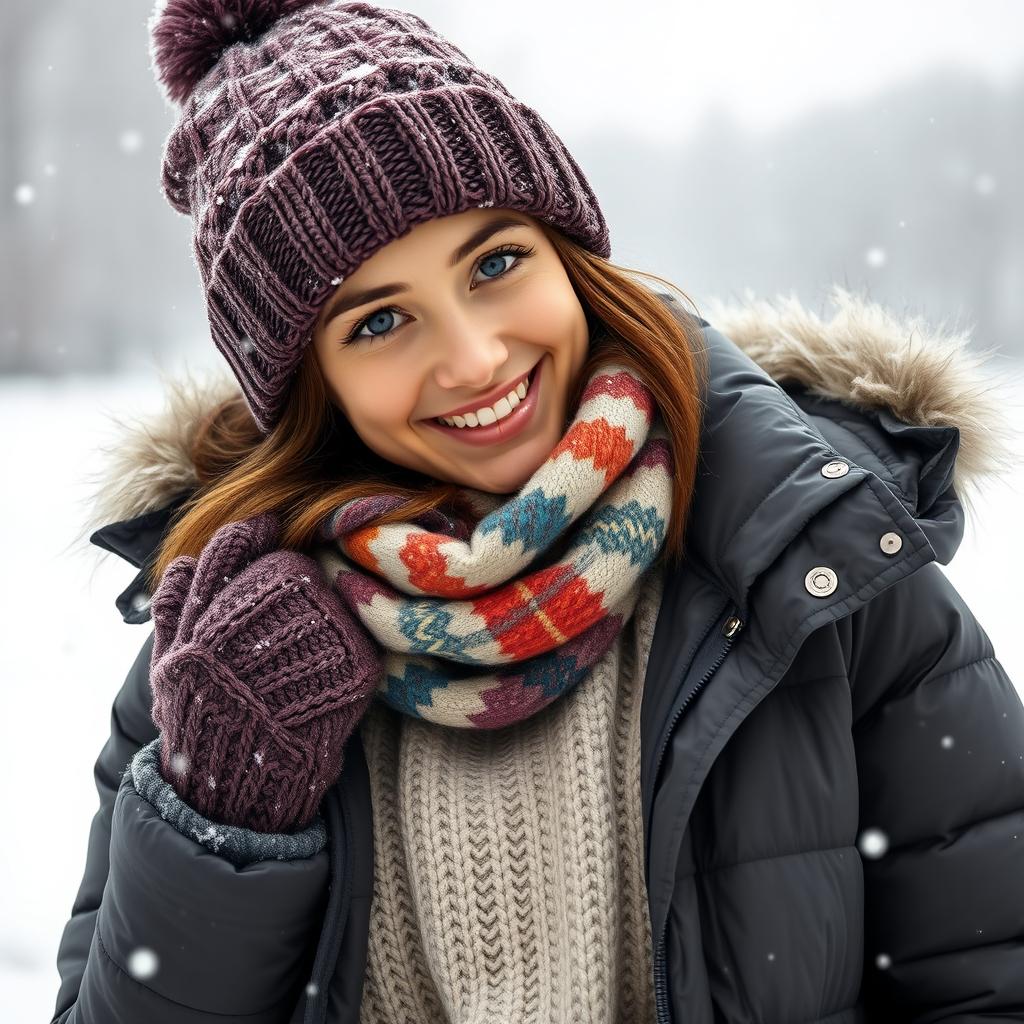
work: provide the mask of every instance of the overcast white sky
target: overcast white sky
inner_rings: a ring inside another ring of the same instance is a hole
[[[698,3],[663,2],[612,3],[607,0],[518,0],[514,3],[391,2],[391,6],[415,12],[452,39],[474,61],[504,80],[514,94],[537,108],[558,129],[570,130],[577,137],[612,122],[635,125],[639,132],[654,133],[667,124],[676,138],[687,135],[708,105],[718,100],[727,105],[744,127],[767,130],[809,108],[863,97],[936,66],[960,66],[977,70],[999,84],[1024,73],[1024,2],[1020,0],[977,0],[973,2],[865,0],[855,4],[833,0],[776,0],[771,4],[726,0]],[[595,101],[580,103],[590,88]]]

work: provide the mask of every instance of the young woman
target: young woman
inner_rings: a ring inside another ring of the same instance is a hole
[[[1024,1021],[1024,710],[984,631],[941,571],[961,542],[965,487],[1004,461],[972,362],[955,339],[929,338],[838,291],[842,312],[827,326],[797,307],[722,312],[717,327],[612,262],[605,219],[581,171],[547,123],[416,16],[361,3],[168,0],[152,25],[156,71],[183,112],[166,145],[163,184],[171,204],[191,217],[213,338],[233,372],[228,385],[174,390],[170,413],[127,438],[101,501],[105,525],[92,538],[142,570],[117,603],[126,621],[154,623],[113,707],[111,736],[95,767],[100,799],[81,888],[60,945],[56,1021],[216,1022],[677,1022]]]

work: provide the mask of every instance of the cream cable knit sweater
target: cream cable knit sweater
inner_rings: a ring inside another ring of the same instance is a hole
[[[549,707],[520,723],[494,731],[446,728],[399,714],[376,701],[359,725],[370,772],[374,817],[375,874],[361,1024],[539,1024],[645,1022],[655,1020],[650,927],[644,878],[639,745],[643,681],[664,585],[660,559],[639,578],[640,593],[634,614],[590,676]]]

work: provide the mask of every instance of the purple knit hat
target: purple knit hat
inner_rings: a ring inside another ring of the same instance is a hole
[[[260,431],[268,434],[278,420],[321,307],[343,279],[380,248],[423,221],[477,207],[507,207],[527,213],[558,228],[583,247],[606,259],[610,253],[607,225],[582,171],[545,120],[415,15],[360,2],[318,0],[165,0],[150,19],[152,63],[169,99],[183,107],[163,151],[162,187],[173,208],[194,218],[193,251],[202,278],[213,340],[230,364]]]

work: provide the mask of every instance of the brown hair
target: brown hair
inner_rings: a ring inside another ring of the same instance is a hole
[[[435,508],[474,519],[472,512],[459,497],[459,484],[437,480],[384,459],[368,449],[330,398],[312,347],[308,345],[280,420],[268,435],[261,434],[240,393],[215,407],[196,431],[191,453],[199,485],[175,513],[147,579],[152,593],[169,563],[181,554],[197,555],[221,525],[275,509],[282,518],[281,547],[300,550],[316,541],[316,529],[329,512],[346,501],[387,491],[404,498],[402,505],[373,521],[378,525],[406,521]],[[588,379],[603,365],[614,362],[630,367],[651,390],[670,438],[674,465],[672,515],[661,556],[674,563],[680,559],[697,466],[702,409],[701,398],[707,373],[706,353],[698,323],[680,308],[677,312],[630,274],[646,278],[680,291],[657,275],[619,267],[572,242],[555,227],[537,221],[559,255],[591,327],[591,348],[568,401],[568,415],[573,417]]]

